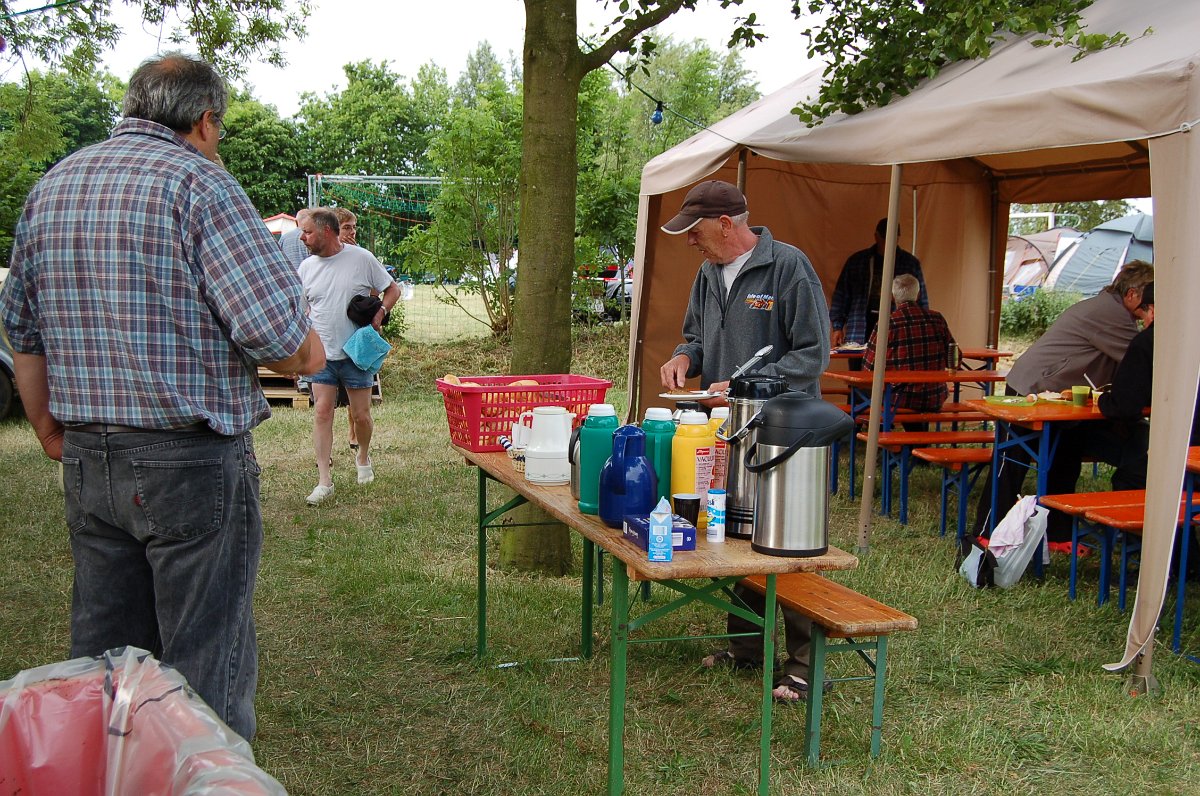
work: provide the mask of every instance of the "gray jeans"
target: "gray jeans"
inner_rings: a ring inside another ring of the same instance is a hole
[[[257,681],[257,651],[252,602],[262,543],[258,466],[250,433],[230,438],[209,432],[90,433],[67,429],[63,450],[65,508],[75,566],[71,621],[71,657],[98,655],[111,648],[129,645],[144,648],[185,676],[192,688],[235,732],[250,740],[255,734],[254,698]]]
[[[777,665],[777,675],[791,675],[809,681],[809,675],[812,620],[788,608],[780,608],[784,619],[786,656],[781,665]],[[763,656],[763,642],[761,629],[734,614],[729,614],[727,620],[727,633],[756,633],[752,636],[742,636],[729,639],[729,650],[738,661],[749,663],[761,663]],[[751,609],[761,615],[765,613],[766,601],[763,595],[738,583],[732,591]]]

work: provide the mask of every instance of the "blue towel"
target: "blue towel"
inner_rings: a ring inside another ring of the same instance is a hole
[[[360,369],[373,374],[378,372],[391,348],[390,344],[379,335],[373,327],[368,325],[359,328],[343,346],[343,351],[354,363]]]

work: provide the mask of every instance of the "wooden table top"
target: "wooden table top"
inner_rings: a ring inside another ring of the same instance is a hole
[[[960,356],[964,359],[968,359],[984,361],[994,361],[1000,358],[1012,356],[1012,352],[989,348],[967,347],[969,348],[960,348]],[[865,355],[866,349],[835,349],[831,350],[830,356],[834,359],[844,359],[861,358]]]
[[[884,384],[905,384],[957,382],[966,383],[993,383],[1005,380],[1005,375],[995,370],[944,369],[936,370],[908,370],[892,369],[884,372]],[[863,370],[861,371],[826,371],[821,375],[858,387],[870,387],[873,380],[873,371]]]
[[[853,569],[858,566],[858,558],[852,554],[831,546],[825,555],[802,558],[769,556],[752,551],[749,540],[727,538],[724,543],[709,545],[703,530],[697,532],[696,551],[675,551],[671,562],[648,562],[646,551],[624,538],[621,530],[608,527],[599,517],[581,513],[567,485],[545,486],[532,483],[514,469],[506,452],[478,453],[451,446],[470,463],[479,467],[544,510],[553,517],[569,526],[625,563],[632,581],[740,576]]]
[[[1106,419],[1097,406],[1090,402],[1084,406],[1076,406],[1069,402],[1040,402],[1033,404],[995,404],[982,399],[973,399],[965,402],[973,409],[985,413],[998,420],[1037,429],[1045,422],[1068,421],[1099,420]]]

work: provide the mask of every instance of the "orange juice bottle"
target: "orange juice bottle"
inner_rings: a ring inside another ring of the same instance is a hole
[[[712,479],[716,439],[713,431],[709,426],[709,419],[702,411],[684,411],[672,440],[671,493],[693,493],[700,496],[700,506],[705,506],[708,492]],[[707,521],[706,511],[701,510],[695,526],[700,530],[705,529]]]

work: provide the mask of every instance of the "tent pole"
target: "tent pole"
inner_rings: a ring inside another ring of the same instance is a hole
[[[858,548],[860,553],[868,552],[872,518],[878,448],[878,437],[884,391],[884,374],[886,369],[889,326],[892,297],[891,290],[896,254],[902,170],[900,163],[891,167],[890,187],[884,257],[880,288],[880,296],[876,347],[877,355],[873,375],[868,424],[868,437],[865,456],[862,494],[859,517]]]
[[[748,153],[747,148],[741,148],[738,154],[737,177],[737,187],[745,196],[746,184],[746,172]]]
[[[1155,640],[1152,636],[1145,648],[1135,659],[1134,670],[1130,677],[1128,685],[1128,692],[1131,697],[1147,695],[1154,696],[1159,693],[1157,680],[1152,672],[1152,652],[1155,645]]]

